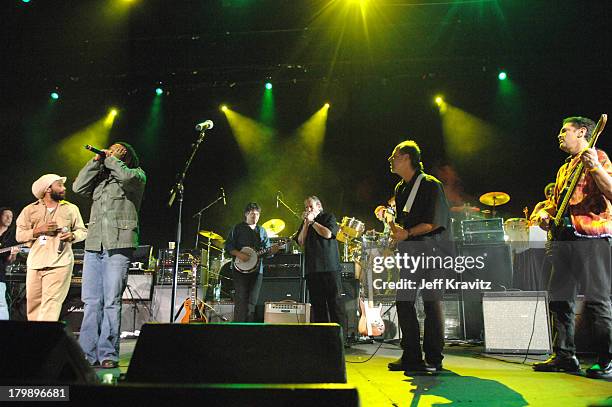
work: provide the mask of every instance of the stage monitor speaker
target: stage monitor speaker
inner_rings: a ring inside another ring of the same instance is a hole
[[[95,373],[86,360],[80,347],[65,324],[57,322],[0,321],[0,347],[3,351],[0,360],[0,381],[3,385],[14,384],[42,384],[46,385],[64,383],[93,383],[97,382]]]
[[[170,305],[172,290],[172,285],[154,285],[150,322],[169,322],[170,318]],[[190,296],[191,287],[187,286],[177,286],[175,301],[176,311],[179,309],[184,300]],[[197,291],[200,293],[203,291],[199,290]]]
[[[143,405],[154,406],[184,406],[193,405],[211,407],[244,406],[253,407],[315,407],[356,407],[360,405],[357,389],[353,386],[346,384],[276,384],[244,385],[200,384],[192,386],[167,384],[161,386],[153,384],[122,384],[115,386],[70,385],[70,400],[74,405],[101,406]]]
[[[346,383],[346,373],[340,325],[334,324],[144,324],[126,375],[127,382],[152,383],[277,383]]]
[[[496,353],[543,354],[548,354],[552,352],[550,329],[548,314],[548,304],[547,291],[507,291],[505,292],[492,292],[483,294],[484,341],[485,345],[485,352]]]

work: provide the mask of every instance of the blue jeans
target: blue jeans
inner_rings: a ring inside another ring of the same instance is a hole
[[[0,282],[0,320],[7,320],[9,319],[9,315],[8,304],[6,298],[6,285],[4,282]]]
[[[122,297],[126,284],[129,265],[134,249],[117,249],[109,251],[105,250],[100,252],[94,251],[85,251],[84,260],[81,297],[84,304],[84,313],[79,338],[79,342],[90,364],[107,360],[119,361],[119,349]]]

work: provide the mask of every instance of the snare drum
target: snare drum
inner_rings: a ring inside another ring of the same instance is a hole
[[[343,217],[340,227],[341,231],[345,234],[352,238],[358,238],[362,235],[365,230],[365,224],[355,218]]]

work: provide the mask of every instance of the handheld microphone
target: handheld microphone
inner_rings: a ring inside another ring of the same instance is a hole
[[[85,145],[84,148],[103,157],[105,157],[105,152],[97,148],[90,145]]]
[[[211,129],[213,128],[213,123],[211,120],[207,120],[201,123],[197,124],[196,123],[195,130],[197,131],[201,131]]]
[[[225,206],[227,205],[226,201],[226,197],[225,192],[223,187],[221,187],[220,190],[221,190],[224,207]]]
[[[60,254],[62,253],[65,247],[65,241],[60,241],[58,247],[57,253]],[[69,228],[65,226],[61,228],[61,232],[64,233],[69,232]]]

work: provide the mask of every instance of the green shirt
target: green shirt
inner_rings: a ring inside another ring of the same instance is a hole
[[[139,242],[139,228],[138,215],[146,182],[146,175],[141,168],[128,168],[123,161],[111,156],[105,158],[103,163],[92,159],[82,168],[73,184],[74,193],[93,198],[88,227],[88,234],[85,243],[85,249],[95,251],[137,247]]]

